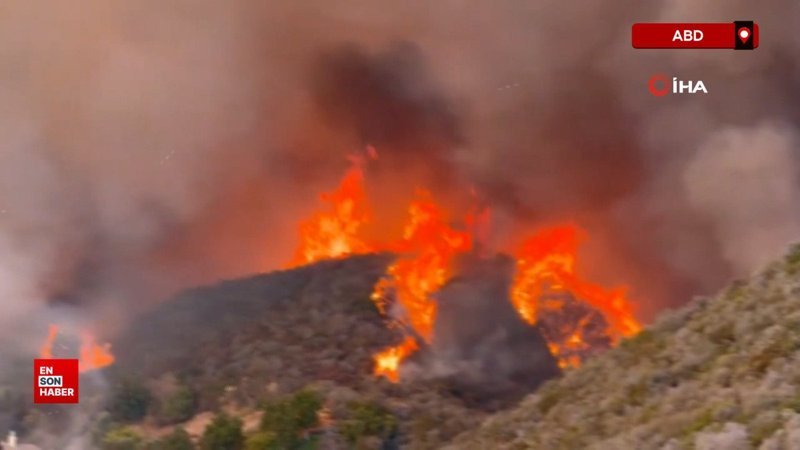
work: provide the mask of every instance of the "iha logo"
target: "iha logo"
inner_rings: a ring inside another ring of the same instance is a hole
[[[687,81],[678,79],[676,76],[671,79],[663,74],[655,74],[648,80],[648,87],[651,94],[657,97],[662,97],[670,93],[675,94],[708,94],[707,88],[702,80],[695,81],[689,80]]]
[[[39,404],[68,403],[79,403],[79,359],[34,359],[33,384],[34,403]]]

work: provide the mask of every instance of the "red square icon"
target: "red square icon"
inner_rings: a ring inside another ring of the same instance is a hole
[[[79,359],[35,359],[33,367],[33,384],[34,404],[79,403]]]

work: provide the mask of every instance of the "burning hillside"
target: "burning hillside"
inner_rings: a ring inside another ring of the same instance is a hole
[[[489,413],[509,406],[565,368],[577,366],[590,354],[614,345],[620,338],[637,333],[639,329],[624,289],[606,289],[581,277],[578,249],[587,233],[572,223],[540,228],[510,249],[490,249],[480,235],[490,215],[486,209],[471,207],[459,219],[432,192],[416,188],[398,237],[377,239],[369,231],[383,219],[370,206],[367,160],[355,159],[338,186],[320,197],[323,207],[300,223],[298,251],[284,270],[188,291],[140,318],[113,344],[117,360],[108,373],[115,381],[136,373],[158,399],[148,412],[153,421],[162,422],[176,378],[195,394],[197,410],[231,410],[243,415],[258,409],[260,398],[279,398],[309,387],[326,398],[333,418],[326,426],[337,429],[348,420],[347,408],[354,402],[376,402],[392,413],[398,429],[382,437],[386,443],[435,448],[458,433],[473,427]],[[421,424],[436,423],[436,433]]]
[[[480,247],[476,234],[477,221],[489,217],[488,210],[473,209],[463,220],[454,222],[428,191],[416,189],[416,197],[407,208],[408,217],[401,236],[393,240],[367,243],[363,235],[365,227],[373,216],[369,210],[363,163],[357,162],[350,169],[336,190],[321,196],[326,208],[301,224],[297,262],[308,262],[370,252],[392,252],[398,257],[374,287],[372,299],[391,327],[401,330],[405,338],[398,344],[375,354],[375,374],[398,382],[402,362],[424,346],[429,346],[436,338],[434,331],[437,320],[437,294],[452,278],[462,276],[454,267],[456,258],[471,254],[482,255],[492,250]],[[515,260],[513,283],[506,294],[520,318],[541,330],[560,368],[577,367],[585,357],[597,350],[613,345],[621,338],[635,335],[640,329],[624,287],[607,289],[580,276],[578,272],[578,249],[587,232],[569,222],[537,230],[510,252]]]

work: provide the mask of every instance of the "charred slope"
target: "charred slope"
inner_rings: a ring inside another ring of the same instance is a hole
[[[500,413],[485,421],[482,427],[459,436],[449,449],[637,449],[696,450],[727,449],[800,449],[800,246],[796,246],[785,258],[772,264],[749,280],[735,283],[715,297],[698,299],[687,307],[664,315],[651,327],[617,347],[587,362],[584,366],[548,383],[513,410]]]

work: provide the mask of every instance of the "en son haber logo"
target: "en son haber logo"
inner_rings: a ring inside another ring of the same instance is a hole
[[[33,394],[35,404],[74,404],[79,402],[79,359],[35,359],[33,367]]]

